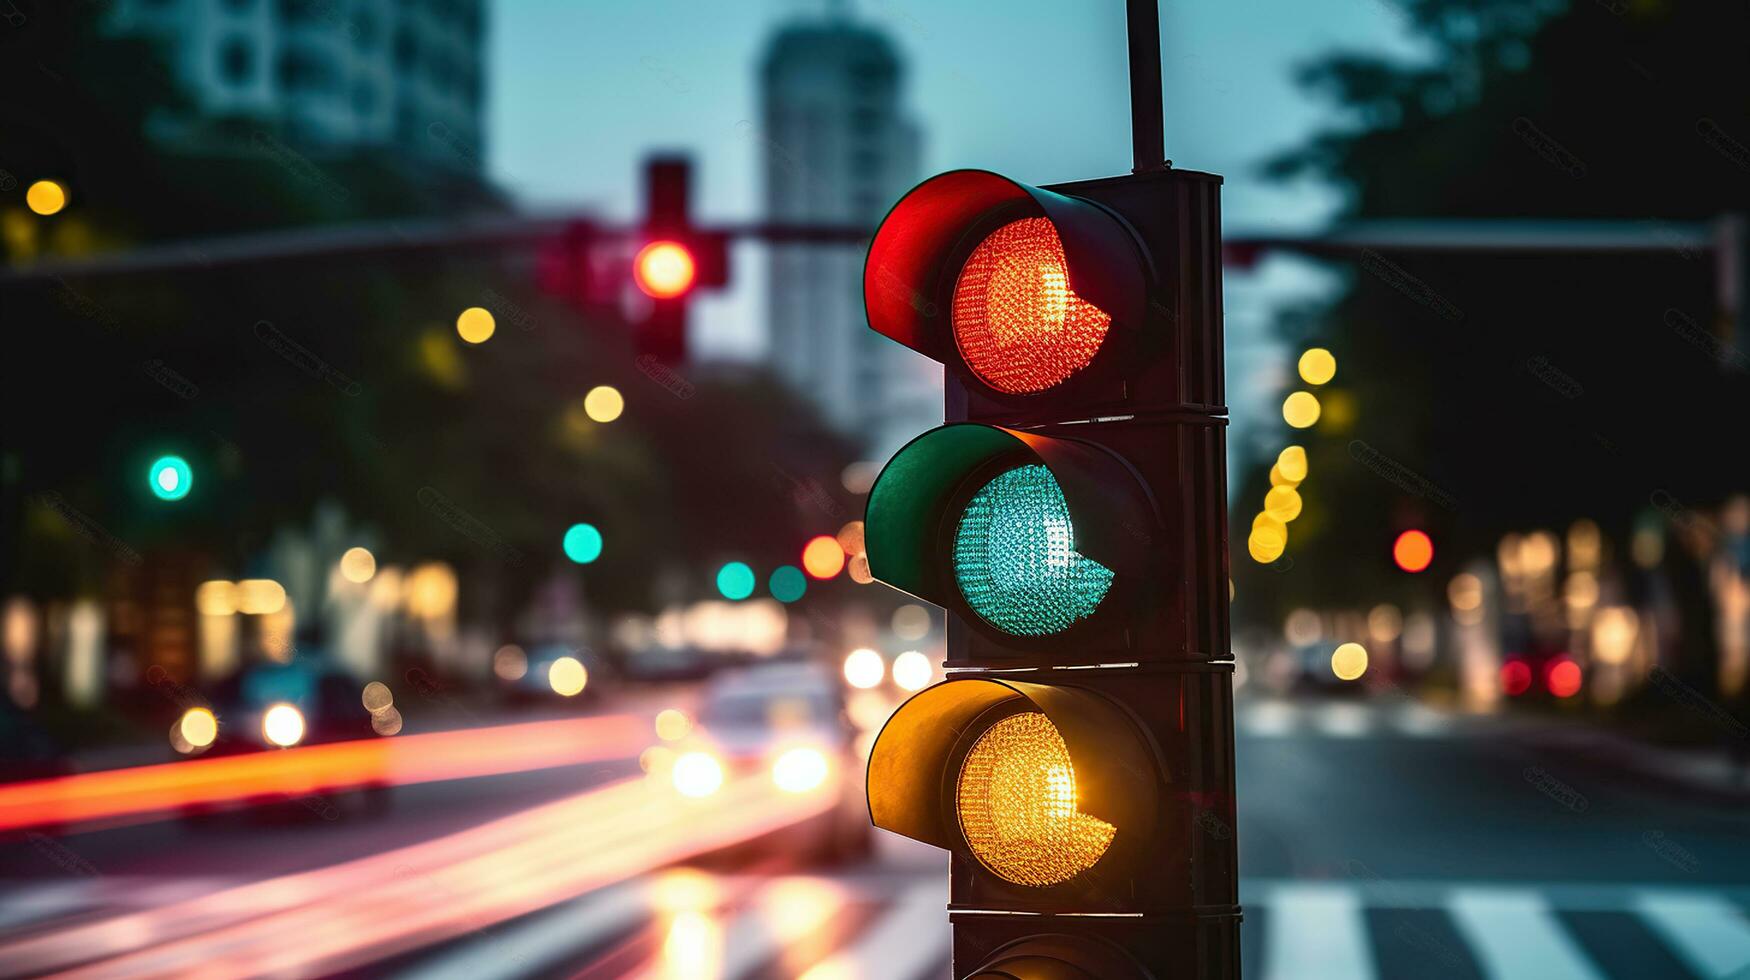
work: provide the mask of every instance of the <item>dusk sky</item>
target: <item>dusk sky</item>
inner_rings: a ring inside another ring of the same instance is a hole
[[[489,159],[494,177],[532,208],[586,207],[625,219],[638,207],[638,162],[653,148],[691,149],[700,166],[694,198],[706,218],[751,218],[758,214],[757,127],[756,69],[774,27],[793,17],[825,17],[826,0],[639,0],[506,0],[493,6]],[[1035,184],[1124,172],[1130,164],[1123,10],[1121,0],[986,0],[861,0],[847,5],[852,17],[880,25],[893,37],[909,68],[906,101],[924,133],[923,174],[964,166],[989,168]],[[1309,0],[1288,6],[1252,0],[1188,3],[1162,3],[1167,152],[1178,166],[1223,173],[1227,228],[1316,224],[1335,202],[1330,194],[1260,182],[1259,161],[1299,141],[1330,112],[1293,85],[1294,67],[1335,47],[1416,55],[1391,0]],[[697,304],[695,344],[707,356],[749,357],[762,351],[763,265],[755,248],[737,252],[736,287],[727,296]],[[1261,317],[1236,277],[1230,277],[1229,334],[1235,372],[1246,372],[1248,339],[1261,333]],[[1304,270],[1268,268],[1262,295],[1275,296],[1313,281]]]

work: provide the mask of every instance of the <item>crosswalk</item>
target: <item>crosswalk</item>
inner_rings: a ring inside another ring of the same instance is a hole
[[[1467,718],[1404,699],[1381,701],[1295,701],[1271,698],[1241,700],[1236,706],[1235,728],[1239,736],[1262,739],[1319,737],[1341,739],[1355,739],[1371,737],[1392,737],[1425,739],[1456,737],[1467,730]]]
[[[1246,918],[1242,933],[1246,975],[1267,980],[1366,980],[1404,978],[1522,980],[1614,980],[1618,978],[1750,978],[1750,889],[1594,884],[1519,884],[1454,881],[1390,882],[1361,876],[1328,880],[1246,879],[1241,886]],[[643,875],[507,922],[494,924],[381,964],[369,972],[420,980],[496,980],[548,976],[581,978],[875,980],[934,980],[951,975],[946,876],[934,871],[872,863],[837,874],[716,874],[683,868]],[[92,880],[0,889],[0,938],[54,927],[26,913],[50,898],[64,910],[80,890],[92,891],[76,920],[146,901],[165,883]]]

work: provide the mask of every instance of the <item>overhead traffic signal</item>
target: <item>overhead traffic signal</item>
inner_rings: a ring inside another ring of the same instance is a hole
[[[634,284],[651,300],[650,311],[636,328],[638,350],[664,363],[673,364],[685,361],[689,299],[695,290],[722,288],[728,281],[728,236],[721,232],[711,232],[695,227],[691,213],[691,159],[683,154],[651,157],[645,165],[646,215],[635,246],[631,272]]]
[[[948,610],[948,680],[922,690],[894,713],[870,750],[868,794],[875,825],[949,851],[956,977],[1238,977],[1238,911],[1234,820],[1218,191],[1219,176],[1164,168],[1115,178],[1035,188],[986,171],[960,170],[933,177],[903,197],[875,233],[864,273],[865,301],[871,328],[946,365],[945,425],[916,438],[889,461],[869,492],[864,537],[874,578]]]

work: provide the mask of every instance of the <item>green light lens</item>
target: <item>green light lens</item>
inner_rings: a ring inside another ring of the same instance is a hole
[[[958,524],[954,544],[954,571],[961,593],[975,613],[995,627],[1011,634],[1035,636],[1061,632],[1093,613],[1106,594],[1114,577],[1111,570],[1073,550],[1073,528],[1063,492],[1047,467],[1031,463],[1009,470],[995,477],[972,497]]]

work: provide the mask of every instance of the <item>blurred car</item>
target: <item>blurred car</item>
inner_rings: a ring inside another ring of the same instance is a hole
[[[845,861],[868,855],[874,843],[865,797],[862,761],[855,748],[855,729],[846,716],[841,684],[833,673],[812,663],[777,663],[724,673],[706,689],[698,716],[700,730],[689,744],[682,744],[674,775],[681,793],[694,789],[684,781],[698,776],[685,771],[689,753],[708,753],[723,768],[722,779],[763,772],[781,793],[807,793],[825,790],[837,795],[835,808],[781,837],[781,847],[825,861]],[[716,777],[706,771],[707,784]]]
[[[321,656],[309,656],[282,663],[265,663],[248,666],[214,687],[206,704],[188,703],[171,732],[172,745],[183,758],[233,756],[327,743],[378,738],[377,719],[365,706],[363,688],[355,678]],[[297,803],[300,809],[326,820],[338,819],[340,808],[336,800],[317,792],[291,797],[249,800],[252,807],[279,802]],[[358,794],[358,803],[369,814],[386,810],[390,791],[384,783],[368,783]],[[212,812],[203,806],[184,810],[184,818],[200,818]]]
[[[505,694],[516,700],[553,702],[558,701],[591,701],[598,698],[605,675],[603,661],[590,651],[572,648],[561,644],[535,645],[524,655],[524,663],[515,667],[495,661],[495,671],[504,685]],[[506,653],[517,648],[507,646],[496,657],[506,659]]]

